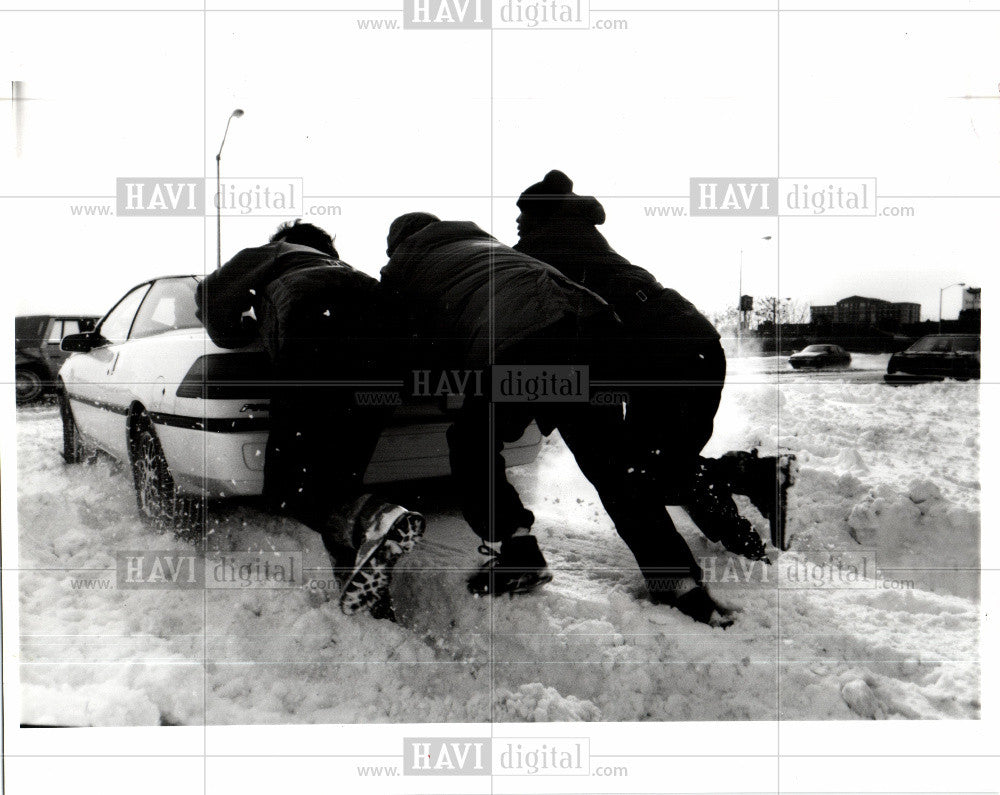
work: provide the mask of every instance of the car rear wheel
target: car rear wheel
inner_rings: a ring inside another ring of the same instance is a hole
[[[199,527],[201,503],[198,499],[179,495],[152,422],[144,412],[136,416],[131,433],[131,462],[138,509],[142,516],[159,529],[190,530]]]
[[[63,447],[62,456],[67,463],[72,464],[80,463],[88,458],[88,453],[84,445],[67,396],[64,389],[60,389],[59,396],[59,403],[63,434]]]
[[[41,377],[36,371],[27,367],[16,368],[16,401],[18,405],[22,405],[33,402],[41,397],[44,392],[44,385]]]

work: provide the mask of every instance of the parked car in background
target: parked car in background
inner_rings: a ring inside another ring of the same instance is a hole
[[[893,354],[888,363],[885,380],[891,382],[902,382],[918,380],[940,380],[948,376],[962,380],[980,379],[981,365],[980,353],[981,347],[980,334],[935,334],[923,337],[904,351]]]
[[[158,525],[181,528],[194,524],[203,499],[261,494],[269,419],[269,361],[259,344],[232,351],[213,344],[196,315],[197,276],[174,276],[143,282],[121,298],[90,332],[67,336],[62,349],[73,352],[59,373],[60,407],[63,425],[63,459],[78,464],[99,449],[131,467],[139,512]],[[436,477],[450,473],[446,431],[460,402],[449,404],[442,398],[398,406],[390,426],[383,432],[364,478],[368,483]],[[507,466],[532,462],[538,451],[542,435],[533,424],[520,439],[504,449]]]
[[[806,346],[803,350],[793,354],[789,358],[789,363],[794,369],[832,367],[845,367],[851,365],[851,355],[840,346],[831,344],[814,344]]]
[[[15,317],[15,368],[16,402],[20,405],[35,401],[48,391],[54,389],[58,372],[68,355],[60,347],[63,336],[91,331],[99,317],[94,316],[74,315],[31,315]]]

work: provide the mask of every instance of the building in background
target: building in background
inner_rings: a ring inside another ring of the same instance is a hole
[[[819,305],[810,307],[810,321],[814,324],[877,325],[889,322],[902,325],[920,322],[920,305],[912,302],[891,302],[881,299],[854,295],[840,300],[834,305]]]
[[[919,323],[920,319],[921,309],[920,304],[912,302],[895,302],[892,305],[899,323],[904,324]]]
[[[836,305],[814,305],[810,307],[810,322],[815,325],[831,325],[834,321]]]
[[[967,287],[962,294],[962,307],[958,316],[958,324],[961,331],[975,333],[981,333],[981,287]]]

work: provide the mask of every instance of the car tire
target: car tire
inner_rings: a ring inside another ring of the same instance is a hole
[[[26,405],[39,399],[45,393],[44,383],[38,372],[29,367],[18,367],[16,371],[16,405]]]
[[[196,529],[200,526],[202,502],[198,499],[179,495],[153,424],[146,412],[141,412],[135,417],[130,434],[130,457],[138,509],[140,514],[157,528],[184,531]]]
[[[78,464],[88,459],[88,453],[84,445],[67,396],[64,389],[59,390],[59,404],[63,434],[63,447],[62,456],[67,464]]]

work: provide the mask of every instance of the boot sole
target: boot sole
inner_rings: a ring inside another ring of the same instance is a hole
[[[355,568],[343,589],[340,599],[340,609],[347,615],[353,615],[365,608],[370,608],[381,600],[390,585],[392,569],[403,555],[412,550],[423,536],[426,524],[423,516],[415,512],[406,512],[397,518],[384,537]]]

